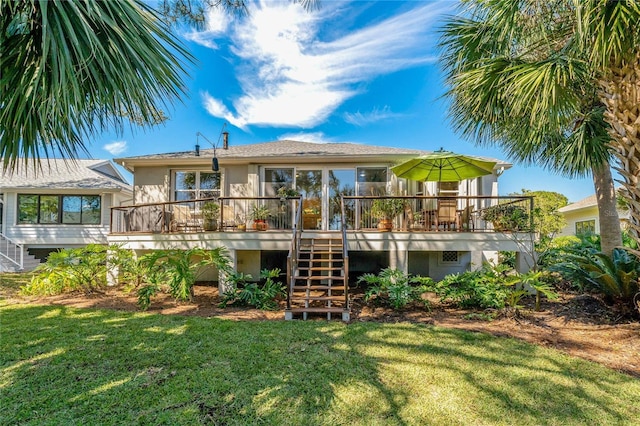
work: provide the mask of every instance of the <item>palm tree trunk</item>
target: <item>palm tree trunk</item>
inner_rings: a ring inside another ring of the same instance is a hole
[[[599,217],[601,244],[601,251],[610,256],[614,248],[622,246],[622,240],[619,217],[616,207],[616,194],[610,166],[607,162],[597,167],[593,167],[592,171],[597,202],[599,213]]]
[[[610,125],[610,135],[613,139],[612,146],[619,165],[615,168],[624,178],[622,195],[628,201],[630,213],[630,231],[635,239],[640,243],[640,91],[640,52],[638,52],[634,60],[622,63],[619,67],[611,67],[611,73],[599,82],[602,88],[602,101],[607,107],[605,114],[605,119]]]

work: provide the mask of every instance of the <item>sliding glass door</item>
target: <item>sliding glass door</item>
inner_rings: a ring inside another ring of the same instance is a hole
[[[355,195],[356,172],[355,169],[330,169],[328,172],[328,201],[329,205],[328,212],[328,225],[327,229],[332,230],[339,230],[341,226],[341,200],[340,196],[351,196]],[[346,212],[347,217],[350,217],[351,211]]]
[[[303,229],[322,229],[322,214],[324,210],[322,201],[323,187],[322,177],[323,175],[322,170],[306,170],[298,169],[296,172],[296,190],[303,196],[303,208],[302,213]]]

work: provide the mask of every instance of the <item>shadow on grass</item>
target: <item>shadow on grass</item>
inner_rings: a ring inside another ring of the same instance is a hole
[[[0,424],[372,424],[594,424],[624,424],[640,417],[640,381],[600,366],[514,340],[422,325],[363,323],[349,325],[319,321],[299,322],[239,322],[214,319],[76,309],[63,307],[9,306],[1,308],[0,401]]]

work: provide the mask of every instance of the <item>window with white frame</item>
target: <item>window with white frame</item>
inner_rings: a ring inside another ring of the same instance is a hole
[[[437,182],[438,188],[438,194],[443,195],[458,195],[459,191],[459,182],[455,181],[457,182]]]
[[[183,201],[206,198],[218,197],[222,195],[221,191],[222,185],[222,176],[220,172],[206,171],[174,171],[174,201]]]
[[[265,168],[264,173],[263,196],[271,197],[277,195],[279,189],[283,187],[290,189],[294,188],[294,168]]]

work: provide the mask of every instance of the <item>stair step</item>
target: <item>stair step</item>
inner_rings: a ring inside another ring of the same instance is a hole
[[[340,281],[344,281],[344,276],[294,276],[293,278],[296,280],[305,281],[309,282],[310,281],[321,281],[325,280]]]
[[[332,296],[306,296],[292,295],[291,300],[292,303],[298,302],[311,301],[344,301],[344,295]]]
[[[298,266],[298,271],[341,271],[342,269],[341,267],[331,266]]]
[[[345,311],[345,308],[341,307],[303,307],[299,308],[291,308],[289,312],[296,313],[339,313]]]
[[[326,290],[343,291],[345,286],[341,285],[332,286],[328,285],[318,285],[306,286],[294,285],[293,288],[294,291],[305,291],[307,290],[314,291]]]
[[[305,244],[301,244],[299,248],[311,249],[309,250],[322,249],[342,249],[343,245],[341,243],[331,244],[327,244],[321,243],[323,244],[308,244],[310,245]]]

